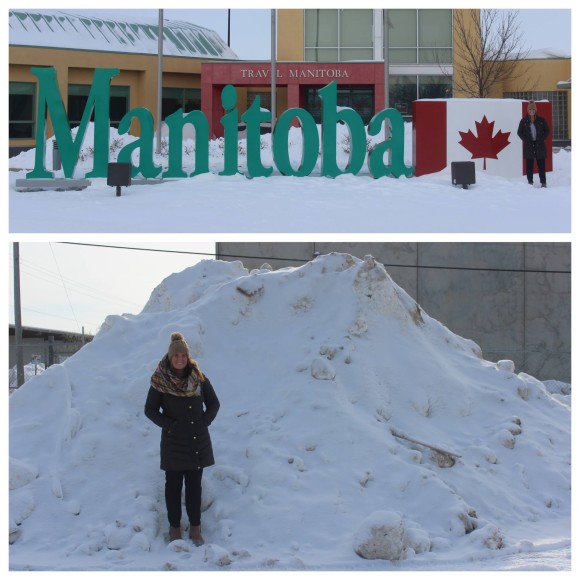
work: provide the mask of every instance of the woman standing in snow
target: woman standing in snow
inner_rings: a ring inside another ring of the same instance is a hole
[[[145,415],[162,429],[160,451],[161,469],[165,471],[165,496],[169,525],[170,541],[182,538],[181,521],[181,492],[185,479],[185,505],[190,524],[189,538],[198,546],[204,543],[201,533],[201,486],[203,469],[215,463],[208,428],[216,416],[221,405],[209,380],[201,371],[196,361],[190,357],[189,348],[182,334],[174,331],[167,353],[159,363],[151,378],[151,384],[145,405]]]
[[[547,123],[544,118],[537,115],[537,108],[534,101],[529,101],[527,109],[527,115],[520,120],[517,134],[523,142],[523,156],[526,162],[526,172],[529,185],[533,185],[533,168],[535,159],[537,163],[541,187],[546,188],[546,180],[545,161],[547,155],[545,141],[549,135],[550,131]]]

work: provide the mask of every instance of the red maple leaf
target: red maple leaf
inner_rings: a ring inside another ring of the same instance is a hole
[[[497,154],[505,148],[510,143],[508,139],[510,132],[506,132],[498,131],[493,137],[494,121],[489,123],[485,115],[481,122],[475,122],[477,134],[477,138],[471,131],[465,132],[459,131],[461,138],[459,144],[466,148],[472,155],[471,159],[484,158],[484,171],[486,168],[486,158],[497,159]]]

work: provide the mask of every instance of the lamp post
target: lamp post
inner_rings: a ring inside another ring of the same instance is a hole
[[[157,82],[157,129],[156,150],[156,154],[160,155],[161,149],[162,105],[162,71],[163,49],[163,9],[159,9],[158,24],[158,59]]]
[[[383,8],[383,48],[384,70],[384,107],[385,109],[389,108],[389,36],[388,27],[389,29],[388,16],[388,10]],[[390,135],[390,125],[387,119],[385,121],[384,128],[385,136],[385,140],[389,139]]]

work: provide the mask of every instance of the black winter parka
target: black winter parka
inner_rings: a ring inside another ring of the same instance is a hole
[[[528,114],[520,121],[517,133],[520,138],[523,142],[523,159],[545,159],[547,155],[545,140],[549,135],[550,131],[547,123],[543,117],[537,116],[535,120],[536,132],[536,151],[534,155],[534,149],[530,126],[531,122]]]
[[[207,376],[201,385],[202,395],[194,397],[187,397],[158,392],[154,387],[150,387],[145,405],[145,414],[152,422],[161,427],[160,460],[160,466],[162,470],[169,471],[195,470],[210,466],[215,463],[211,441],[208,428],[216,416],[220,406],[219,400]]]

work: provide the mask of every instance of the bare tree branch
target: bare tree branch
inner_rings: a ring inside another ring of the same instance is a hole
[[[518,20],[517,10],[464,10],[454,18],[455,50],[457,55],[454,70],[456,92],[464,93],[467,97],[484,98],[488,97],[496,85],[528,75],[530,66],[524,62],[530,53],[524,46],[524,40]]]

